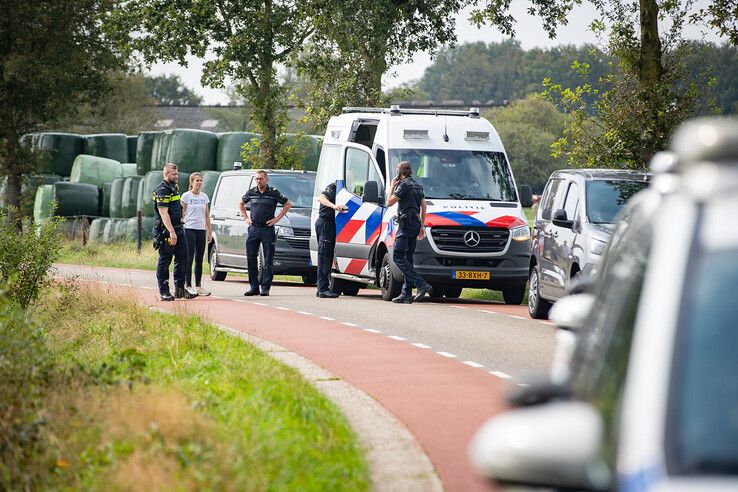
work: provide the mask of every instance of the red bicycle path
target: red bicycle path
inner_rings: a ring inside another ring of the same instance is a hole
[[[488,373],[421,348],[355,327],[309,315],[224,298],[202,297],[189,301],[161,302],[154,290],[132,287],[114,286],[133,295],[139,302],[176,313],[196,314],[206,319],[274,343],[303,356],[338,376],[371,396],[403,423],[416,438],[433,463],[446,491],[489,491],[495,488],[474,472],[468,458],[468,445],[474,434],[487,419],[505,408],[504,396],[514,386]]]

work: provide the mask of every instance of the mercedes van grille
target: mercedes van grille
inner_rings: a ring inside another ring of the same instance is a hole
[[[456,252],[483,253],[495,253],[503,251],[508,242],[509,234],[509,230],[505,228],[493,228],[479,227],[475,228],[453,227],[432,227],[431,232],[432,238],[438,249],[443,251]]]

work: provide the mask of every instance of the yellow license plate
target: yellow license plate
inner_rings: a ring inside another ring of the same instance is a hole
[[[458,270],[454,272],[453,278],[463,280],[490,280],[490,272],[486,271],[474,271]]]

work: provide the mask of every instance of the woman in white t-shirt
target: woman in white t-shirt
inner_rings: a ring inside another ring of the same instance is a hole
[[[201,286],[203,258],[206,244],[212,242],[212,233],[209,212],[209,197],[201,191],[203,180],[202,173],[196,172],[189,175],[189,190],[182,195],[181,200],[184,217],[184,226],[188,249],[188,255],[186,285],[190,289],[192,285],[192,264],[195,260],[194,270],[197,295],[206,296],[211,294]]]

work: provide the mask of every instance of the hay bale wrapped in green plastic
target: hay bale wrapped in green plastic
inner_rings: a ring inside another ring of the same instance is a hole
[[[137,152],[137,147],[138,135],[126,136],[127,144],[127,158],[124,162],[134,163],[136,162]]]
[[[133,217],[128,219],[126,229],[126,241],[133,242],[137,241],[137,237],[138,217]],[[146,217],[142,217],[142,225],[141,229],[142,237],[142,241],[150,241],[152,238],[153,218]]]
[[[102,242],[102,237],[105,225],[110,220],[107,218],[98,218],[93,220],[90,224],[88,234],[88,241],[98,243]]]
[[[216,157],[216,170],[221,171],[232,170],[234,162],[242,162],[242,168],[251,168],[251,163],[243,163],[244,159],[241,156],[241,150],[244,143],[249,142],[253,139],[261,139],[259,134],[244,132],[225,132],[218,134],[218,147]]]
[[[137,176],[128,176],[130,177],[123,178],[124,182],[121,194],[121,217],[128,218],[136,216],[138,208],[137,207],[137,200],[138,198],[140,185],[143,177]]]
[[[62,180],[62,176],[42,174],[44,175],[36,175],[28,176],[24,182],[21,189],[22,198],[21,199],[21,209],[23,216],[33,216],[35,195],[39,186],[54,183]],[[5,192],[4,187],[6,183],[4,180],[0,185],[0,202],[4,202]]]
[[[35,198],[34,205],[33,216],[35,224],[41,224],[51,218],[53,212],[52,207],[53,185],[49,184],[50,185],[43,185],[38,187]]]
[[[202,170],[214,170],[218,147],[218,138],[215,133],[201,130],[183,129],[177,129],[172,131],[172,135],[167,154],[166,161],[177,164],[180,170],[189,173]]]
[[[99,202],[100,206],[98,216],[103,217],[110,217],[110,198],[112,186],[112,183],[105,183],[99,186]]]
[[[137,142],[136,157],[135,162],[137,166],[137,174],[143,176],[147,173],[152,170],[152,154],[155,136],[160,132],[142,132],[138,134]]]
[[[201,189],[209,198],[212,201],[214,190],[218,180],[221,173],[218,171],[202,171],[201,173],[203,176],[203,184]],[[182,193],[188,190],[183,189],[180,186]]]
[[[60,175],[66,177],[70,175],[74,161],[78,155],[83,153],[83,146],[84,140],[81,135],[65,133],[42,133],[37,135],[32,139],[34,142],[34,150],[41,153],[41,167],[42,173]]]
[[[168,162],[167,158],[173,135],[173,130],[161,132],[154,137],[154,141],[152,151],[151,170],[163,170],[164,165]]]
[[[64,217],[81,216],[85,216],[92,217],[97,216],[99,209],[99,193],[98,186],[85,183],[75,183],[74,182],[57,182],[52,185],[52,198],[56,203],[55,215]]]
[[[115,160],[119,162],[128,162],[128,147],[126,134],[96,134],[94,135],[87,135],[83,137],[84,141],[82,154],[102,157]]]
[[[70,181],[73,182],[93,184],[99,186],[105,183],[112,182],[115,178],[120,177],[122,172],[120,162],[115,160],[83,154],[75,158],[70,177]]]
[[[148,217],[153,217],[154,213],[152,197],[154,189],[163,181],[163,175],[162,171],[152,171],[147,173],[140,184],[143,188],[140,195],[140,200],[137,205],[137,209],[142,211],[142,215]],[[188,187],[189,173],[179,172],[178,181],[180,195],[187,191]]]
[[[112,243],[114,238],[115,224],[115,219],[107,219],[107,221],[102,227],[102,233],[100,241],[101,243],[106,244]]]
[[[137,176],[137,165],[134,163],[121,163],[121,176],[124,177],[133,176]]]
[[[121,242],[126,240],[126,230],[128,222],[128,219],[124,219],[120,218],[121,219],[115,219],[114,229],[113,234],[113,240],[116,242]]]
[[[111,218],[122,218],[122,197],[123,187],[127,178],[121,177],[114,179],[111,185],[110,197],[109,212]]]
[[[142,228],[143,240],[149,241],[153,239],[153,229],[154,221],[153,217],[146,217],[142,216]]]

